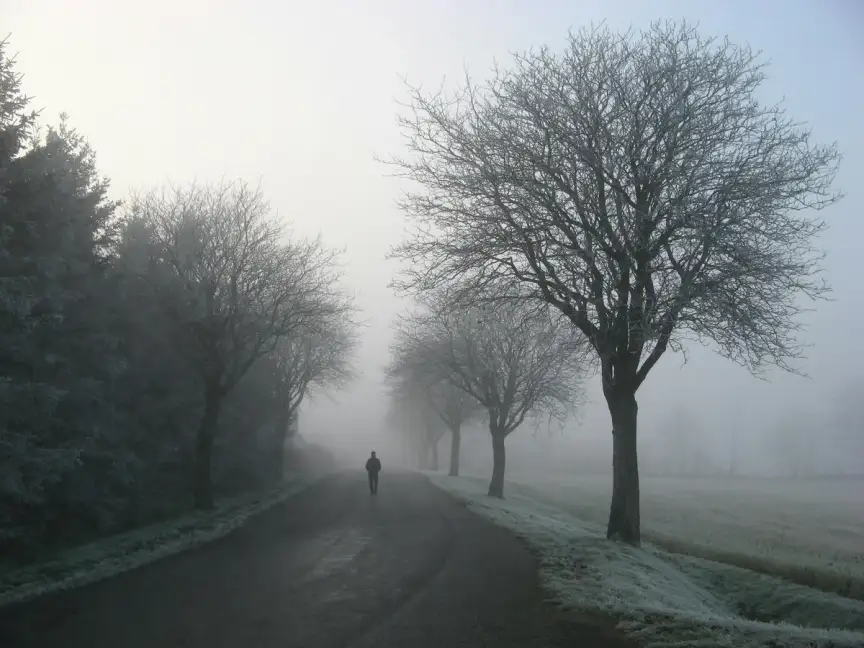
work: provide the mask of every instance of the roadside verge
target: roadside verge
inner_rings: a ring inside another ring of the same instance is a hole
[[[806,646],[817,648],[850,648],[864,646],[864,603],[729,565],[667,552],[646,543],[639,549],[606,540],[603,528],[579,519],[546,502],[517,493],[502,500],[486,497],[486,481],[465,477],[456,478],[427,473],[430,482],[466,503],[470,510],[506,528],[525,540],[539,558],[541,579],[554,601],[563,607],[582,614],[603,615],[617,620],[620,629],[641,645],[652,648],[690,647],[695,648],[788,648]]]
[[[250,518],[267,510],[305,489],[324,475],[295,475],[285,484],[276,489],[227,499],[217,503],[213,510],[193,512],[164,522],[105,538],[58,553],[49,560],[18,568],[0,572],[0,606],[27,601],[49,593],[75,588],[102,580],[221,538],[245,524]]]

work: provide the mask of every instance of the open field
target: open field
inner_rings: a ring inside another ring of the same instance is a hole
[[[864,603],[717,561],[670,552],[648,541],[639,549],[605,540],[605,525],[597,518],[606,506],[599,501],[603,492],[587,483],[566,485],[571,494],[583,493],[582,516],[551,501],[562,498],[563,489],[553,482],[527,487],[509,482],[505,501],[485,496],[486,480],[468,477],[454,478],[430,474],[431,481],[467,503],[472,510],[508,528],[527,541],[539,558],[542,581],[555,601],[579,614],[606,615],[618,620],[620,628],[641,645],[653,648],[689,647],[694,648],[788,648],[807,646],[814,648],[848,648],[864,646]],[[693,511],[696,501],[692,491],[690,504],[684,498],[673,517],[679,531],[711,521],[710,513],[687,520],[688,511]],[[710,527],[698,536],[703,543],[713,538]],[[746,556],[744,541],[733,545]],[[667,520],[665,531],[674,529]],[[763,536],[776,542],[776,536]],[[748,520],[755,526],[759,520]]]
[[[844,479],[780,480],[697,478],[642,478],[641,485],[643,538],[670,551],[719,561],[768,574],[778,575],[797,583],[864,600],[864,480]],[[544,499],[588,522],[605,524],[611,495],[611,479],[595,477],[555,477],[523,474],[511,476],[506,488]]]

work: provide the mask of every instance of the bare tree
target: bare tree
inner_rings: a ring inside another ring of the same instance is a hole
[[[276,445],[274,454],[279,480],[283,478],[284,467],[283,454],[286,441],[293,428],[297,413],[304,399],[329,388],[343,386],[355,376],[352,364],[353,354],[357,344],[356,328],[352,320],[353,306],[351,300],[335,292],[321,296],[322,301],[330,301],[330,307],[321,313],[326,316],[323,321],[314,322],[293,334],[279,339],[275,348],[268,356],[267,368],[270,373],[277,409],[274,422],[277,432],[275,441]]]
[[[397,344],[417,349],[414,357],[428,366],[432,365],[455,386],[477,401],[487,412],[493,451],[493,473],[488,492],[490,496],[502,497],[506,462],[505,439],[531,415],[564,420],[578,400],[583,369],[577,358],[584,347],[577,330],[567,322],[553,316],[546,307],[516,303],[455,312],[443,308],[444,301],[439,298],[427,301],[428,308],[426,312],[403,318],[397,331]]]
[[[686,336],[714,344],[719,352],[756,372],[770,363],[791,371],[802,350],[796,338],[802,295],[816,299],[828,290],[818,277],[821,256],[813,242],[825,225],[808,214],[840,199],[831,189],[839,159],[836,147],[811,144],[810,132],[788,117],[781,106],[762,106],[754,96],[764,77],[759,55],[746,47],[703,39],[691,26],[655,23],[646,32],[618,35],[606,29],[584,30],[570,36],[568,48],[558,54],[544,47],[516,56],[511,70],[497,69],[483,86],[469,80],[452,96],[414,91],[409,115],[402,120],[411,156],[392,160],[399,174],[420,184],[421,190],[408,194],[403,207],[416,224],[416,233],[393,254],[411,263],[398,287],[422,292],[459,280],[471,289],[459,295],[465,303],[512,292],[553,305],[585,334],[597,354],[613,430],[613,493],[606,535],[632,543],[640,543],[636,392],[667,348],[679,349]]]
[[[435,412],[451,433],[451,442],[449,464],[449,476],[459,476],[462,426],[483,411],[479,402],[453,383],[446,373],[442,373],[435,361],[423,357],[425,347],[407,344],[403,340],[398,342],[391,349],[393,357],[387,372],[389,381],[396,384],[413,384],[426,405]]]
[[[129,217],[140,220],[150,239],[150,268],[145,277],[151,281],[170,320],[173,338],[178,352],[188,360],[201,378],[203,412],[196,438],[194,482],[195,506],[208,509],[213,503],[211,475],[212,451],[219,415],[226,396],[259,358],[273,351],[280,339],[300,331],[312,330],[332,313],[333,300],[328,298],[339,277],[335,253],[325,250],[319,241],[288,241],[282,226],[270,217],[270,209],[261,192],[241,182],[154,191],[133,197]]]
[[[410,450],[414,455],[414,461],[420,469],[438,470],[438,444],[448,428],[434,409],[423,384],[407,375],[403,374],[398,376],[389,376],[392,416],[391,423],[398,427],[399,434],[403,441],[409,445]]]
[[[451,435],[451,441],[449,463],[449,476],[458,476],[460,468],[461,442],[462,426],[476,417],[482,412],[482,405],[463,390],[449,381],[443,380],[429,386],[430,401],[434,410],[445,424]]]

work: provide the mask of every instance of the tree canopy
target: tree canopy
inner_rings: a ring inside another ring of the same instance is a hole
[[[436,391],[428,389],[430,384],[453,398],[461,391],[485,411],[492,440],[494,465],[489,495],[502,496],[505,465],[504,440],[530,417],[544,416],[564,421],[581,400],[581,381],[585,374],[584,364],[580,361],[585,349],[582,336],[572,325],[554,315],[546,306],[516,302],[486,305],[480,308],[452,311],[448,309],[446,295],[436,295],[425,303],[423,309],[401,319],[397,328],[393,352],[393,371],[412,377],[421,385],[427,402],[434,408]],[[451,401],[451,406],[467,407],[468,403],[462,399]]]
[[[261,192],[240,181],[167,188],[132,196],[121,210],[87,140],[62,116],[59,125],[40,128],[5,42],[0,42],[0,553],[9,561],[27,560],[48,549],[145,524],[188,508],[194,486],[204,506],[213,496],[279,485],[286,438],[296,432],[296,408],[306,395],[349,381],[355,340],[354,303],[341,284],[340,256],[319,240],[303,241],[272,216]]]
[[[398,287],[420,293],[458,282],[464,289],[453,298],[464,306],[515,294],[550,305],[581,330],[595,351],[613,424],[615,486],[608,535],[639,543],[636,391],[668,348],[680,349],[687,338],[709,342],[721,353],[757,372],[769,364],[792,370],[802,348],[799,332],[803,297],[818,298],[827,292],[820,276],[821,252],[814,243],[825,225],[812,214],[840,199],[832,184],[840,157],[836,146],[815,144],[808,129],[787,115],[782,105],[766,104],[757,97],[766,66],[750,47],[704,38],[692,25],[658,22],[644,31],[619,34],[606,27],[574,32],[562,52],[543,46],[515,56],[510,67],[497,67],[484,83],[468,79],[454,93],[414,91],[400,122],[408,139],[409,155],[391,160],[398,174],[414,182],[402,206],[415,225],[412,236],[393,253],[407,263]]]

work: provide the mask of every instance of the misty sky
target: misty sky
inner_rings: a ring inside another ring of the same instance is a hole
[[[260,180],[272,205],[304,235],[322,234],[327,245],[346,248],[347,282],[355,292],[367,323],[358,362],[363,378],[334,402],[321,400],[303,412],[302,431],[345,433],[363,448],[380,428],[385,404],[380,368],[387,362],[388,327],[400,305],[387,285],[397,266],[383,258],[404,233],[403,218],[394,206],[400,187],[372,157],[396,152],[401,143],[395,123],[396,99],[406,97],[401,78],[432,86],[467,69],[482,77],[493,60],[535,44],[564,45],[568,28],[605,20],[613,28],[639,27],[658,17],[699,21],[702,33],[748,42],[772,60],[763,96],[770,101],[784,97],[791,116],[810,123],[818,141],[838,140],[845,157],[838,180],[848,197],[824,214],[832,228],[822,241],[829,255],[826,264],[835,299],[810,315],[808,380],[771,373],[771,383],[761,383],[736,366],[697,346],[685,368],[682,356],[667,354],[640,391],[640,428],[646,435],[663,426],[683,401],[700,420],[705,438],[720,438],[732,427],[747,438],[791,415],[793,421],[809,416],[818,428],[837,389],[864,371],[860,366],[861,274],[864,149],[864,91],[859,81],[864,51],[864,6],[852,0],[744,2],[482,0],[323,0],[319,2],[196,0],[1,0],[0,32],[9,34],[26,90],[49,124],[64,110],[96,149],[100,170],[111,178],[115,196],[166,181],[218,180],[221,176]],[[608,443],[611,426],[597,385],[591,387],[594,401],[567,435],[571,442]]]

